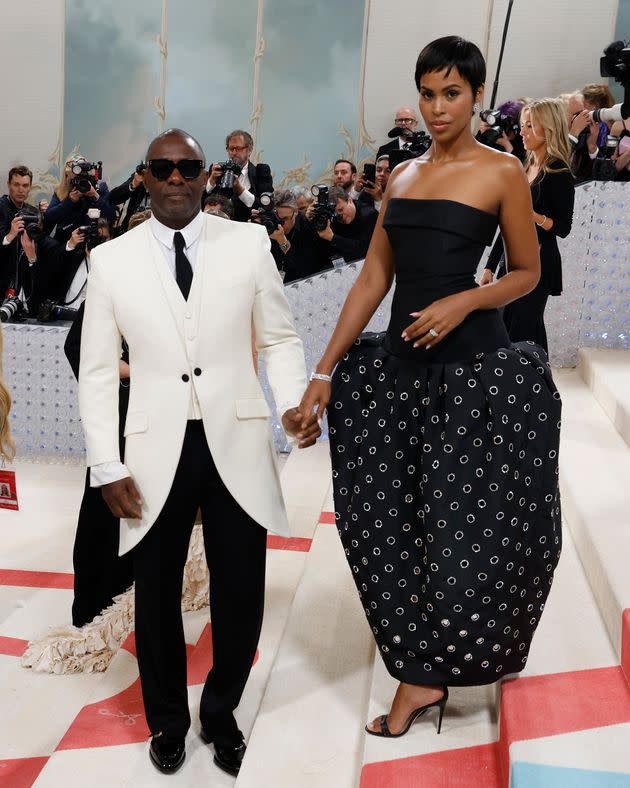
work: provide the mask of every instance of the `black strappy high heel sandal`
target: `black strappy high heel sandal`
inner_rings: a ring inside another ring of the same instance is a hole
[[[440,734],[442,721],[445,708],[448,697],[448,686],[443,686],[444,694],[440,700],[427,704],[414,710],[408,717],[402,730],[398,733],[391,733],[388,727],[387,720],[388,715],[384,714],[379,717],[380,731],[374,731],[369,729],[366,724],[365,730],[370,734],[375,736],[396,738],[406,734],[414,722],[423,715],[431,708],[435,707],[439,708],[439,716],[438,720],[437,733]]]

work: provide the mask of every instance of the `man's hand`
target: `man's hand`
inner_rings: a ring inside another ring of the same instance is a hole
[[[318,235],[323,239],[327,241],[332,241],[334,234],[331,227],[330,221],[329,220],[326,227],[324,230],[318,231]]]
[[[314,444],[321,433],[320,425],[317,414],[303,415],[299,408],[291,408],[282,415],[282,425],[286,433],[298,438],[298,448],[305,448]]]
[[[126,362],[120,358],[119,363],[119,376],[120,380],[125,380],[130,378],[130,365]]]
[[[236,196],[240,196],[245,190],[244,186],[242,184],[238,178],[235,178],[233,185],[233,189]]]
[[[38,204],[38,206],[39,210],[42,214],[46,212],[49,206],[49,202],[46,200],[40,200]]]
[[[216,187],[217,183],[219,183],[222,178],[223,174],[223,170],[218,163],[213,163],[210,171],[209,178],[209,182],[212,188]]]
[[[590,112],[586,110],[583,110],[575,116],[571,124],[570,129],[570,133],[576,137],[589,125],[590,121]]]
[[[133,190],[137,189],[140,185],[144,183],[144,176],[135,171],[134,172],[131,184],[131,189]]]
[[[67,245],[70,250],[74,250],[78,244],[82,244],[85,240],[85,234],[79,227],[73,231],[67,244]]]
[[[11,223],[10,230],[6,236],[7,241],[10,243],[15,239],[18,234],[24,231],[24,222],[21,216],[15,216]]]
[[[141,507],[143,502],[132,478],[126,477],[117,481],[102,486],[102,495],[112,514],[115,518],[134,519],[141,519],[142,515]]]
[[[276,241],[280,245],[287,244],[287,239],[283,229],[282,225],[278,225],[276,230],[270,235],[270,238]]]
[[[29,236],[25,231],[20,238],[20,242],[29,263],[32,264],[36,261],[37,255],[35,243]]]
[[[501,135],[497,140],[497,145],[501,146],[506,152],[511,153],[513,152],[513,146],[511,142],[504,131]]]

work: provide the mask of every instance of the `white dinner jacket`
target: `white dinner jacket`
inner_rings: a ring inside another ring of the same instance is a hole
[[[147,222],[92,251],[81,343],[79,402],[89,466],[120,460],[118,437],[118,397],[121,336],[128,342],[131,374],[129,407],[125,427],[126,445],[124,461],[143,498],[142,520],[121,520],[120,555],[134,547],[148,531],[164,506],[178,463],[195,390],[211,454],[224,484],[241,507],[265,529],[288,536],[288,523],[277,471],[270,425],[270,412],[252,363],[251,330],[253,321],[258,349],[262,354],[279,414],[299,403],[307,383],[302,343],[297,334],[281,280],[272,257],[267,232],[257,224],[238,223],[205,214],[189,299],[185,301]],[[229,521],[216,526],[230,528]]]

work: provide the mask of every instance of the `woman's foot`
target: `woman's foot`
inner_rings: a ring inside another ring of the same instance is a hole
[[[395,735],[402,731],[411,713],[416,709],[425,705],[437,702],[444,696],[444,690],[441,686],[427,685],[419,685],[400,683],[395,695],[387,720],[387,724],[390,732]],[[380,718],[378,717],[367,725],[368,730],[378,734],[381,730]]]

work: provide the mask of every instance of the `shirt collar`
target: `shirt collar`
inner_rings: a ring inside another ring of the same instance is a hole
[[[169,249],[173,249],[173,241],[175,230],[163,224],[153,215],[149,220],[149,224],[154,237]],[[203,215],[200,211],[191,222],[179,231],[183,235],[186,248],[190,247],[200,236],[203,226]]]

